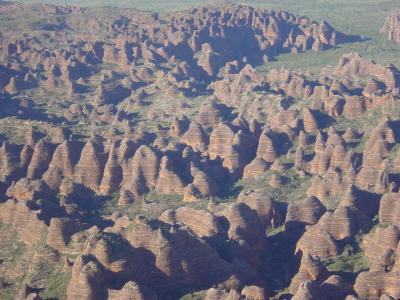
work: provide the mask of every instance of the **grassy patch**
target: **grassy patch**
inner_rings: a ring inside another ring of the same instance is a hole
[[[119,194],[117,193],[113,194],[107,201],[105,201],[99,212],[100,215],[110,215],[116,211],[122,215],[126,215],[132,218],[138,215],[142,215],[148,218],[158,218],[165,210],[170,209],[175,209],[188,203],[182,201],[182,195],[174,195],[158,194],[153,190],[148,193],[137,198],[133,203],[128,205],[124,207],[119,207],[118,202]]]
[[[206,293],[205,291],[198,291],[193,293],[187,294],[180,298],[180,300],[201,300],[205,299]]]
[[[70,276],[70,272],[64,269],[63,259],[45,244],[44,240],[35,245],[29,246],[19,240],[17,234],[7,225],[0,223],[0,279],[3,284],[3,288],[0,288],[0,299],[14,299],[15,295],[19,290],[23,282],[27,283],[32,287],[40,289],[40,296],[44,299],[65,299],[65,295]]]
[[[267,231],[267,235],[270,237],[274,236],[281,233],[285,231],[285,225],[281,225],[281,226],[274,228],[269,228]]]
[[[24,256],[28,250],[25,244],[19,240],[18,235],[8,226],[0,222],[0,257],[1,261],[0,266],[0,279],[3,284],[3,288],[0,288],[0,299],[14,299],[14,295],[18,290],[19,286],[23,279],[27,265]]]
[[[382,107],[378,107],[371,109],[358,118],[354,119],[347,119],[343,117],[344,116],[340,117],[336,120],[335,130],[336,129],[340,131],[344,131],[348,128],[351,128],[359,132],[362,132],[376,125],[379,121],[382,116]]]
[[[303,177],[298,174],[295,169],[290,169],[278,174],[282,177],[283,183],[279,188],[275,188],[267,184],[269,177],[275,172],[269,171],[259,177],[250,179],[240,180],[235,184],[236,189],[240,190],[258,189],[263,191],[274,199],[278,201],[287,203],[300,200],[304,198],[310,184],[310,176]]]
[[[44,299],[65,299],[66,292],[71,276],[70,272],[65,270],[62,261],[56,265],[48,265],[45,261],[41,261],[40,266],[42,271],[37,275],[44,277],[45,284],[45,288],[40,292],[40,296]]]
[[[323,262],[329,271],[334,272],[340,272],[354,275],[358,273],[369,269],[369,265],[367,260],[364,256],[364,252],[361,247],[362,240],[365,234],[366,233],[360,231],[351,241],[346,244],[341,254],[335,257],[329,258]]]
[[[330,272],[342,272],[359,273],[357,272],[368,270],[369,266],[367,261],[362,251],[358,251],[358,252],[350,254],[348,253],[328,259],[324,263]]]
[[[342,198],[342,194],[330,194],[327,198],[322,201],[325,207],[329,210],[336,209],[338,206]]]
[[[358,35],[364,38],[364,42],[344,44],[330,50],[317,53],[310,51],[296,55],[288,54],[280,55],[276,61],[269,63],[263,67],[279,67],[283,65],[292,69],[309,70],[317,72],[323,67],[329,64],[336,65],[339,58],[345,53],[357,51],[362,55],[367,56],[383,64],[392,63],[400,67],[399,45],[388,41],[386,37],[381,35],[379,31],[383,24],[386,16],[393,10],[399,8],[398,0],[333,0],[329,1],[323,0],[271,0],[267,1],[259,0],[231,0],[230,2],[237,4],[244,4],[271,9],[291,11],[298,14],[307,16],[317,21],[326,20],[338,30],[349,34]],[[88,0],[83,3],[76,0],[21,0],[26,3],[45,2],[59,4],[94,6],[107,6],[130,7],[149,11],[170,12],[185,9],[196,6],[201,6],[218,2],[210,0],[178,0],[168,1],[164,0],[154,1],[130,0],[115,1],[107,0]]]

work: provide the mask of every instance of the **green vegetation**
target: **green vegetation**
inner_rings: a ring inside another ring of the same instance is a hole
[[[15,232],[8,226],[0,222],[0,271],[0,281],[1,285],[0,290],[0,299],[14,299],[14,295],[23,279],[26,265],[28,263],[23,259],[28,249],[24,243],[20,241]]]
[[[274,228],[269,228],[267,232],[267,235],[270,237],[274,236],[280,233],[283,233],[285,230],[285,225],[281,225],[281,226]]]
[[[285,289],[282,289],[276,292],[275,295],[274,294],[271,298],[270,296],[270,300],[277,300],[281,299],[281,295],[282,296],[289,293],[289,292],[288,288],[283,288]]]
[[[311,18],[317,21],[326,20],[336,29],[345,33],[360,36],[362,40],[356,43],[347,43],[326,51],[316,53],[312,51],[296,55],[290,54],[279,55],[276,60],[257,67],[259,71],[266,72],[272,68],[285,67],[302,71],[310,71],[312,77],[317,77],[319,72],[326,67],[334,66],[343,54],[355,51],[382,64],[392,63],[400,67],[399,45],[387,41],[385,36],[380,34],[379,30],[389,12],[399,7],[398,0],[253,0],[245,1],[233,0],[232,3],[240,3],[280,10],[288,10]],[[32,283],[36,287],[41,287],[40,296],[46,299],[64,297],[71,274],[63,265],[63,259],[43,242],[30,248],[17,239],[15,232],[0,223],[0,267],[7,271],[0,274],[0,299],[12,299],[22,282]],[[267,195],[280,203],[280,209],[285,210],[288,203],[304,199],[310,185],[311,177],[292,169],[278,173],[269,170],[257,178],[240,180],[230,187],[225,196],[214,198],[217,203],[234,202],[239,192],[254,189],[262,190]],[[287,286],[291,276],[298,270],[299,258],[293,255],[298,237],[290,236],[283,226],[268,229],[268,247],[262,256],[262,264],[259,270],[267,281],[270,289],[278,291],[272,300],[287,292]],[[180,195],[158,195],[154,190],[140,197],[124,208],[118,205],[119,193],[114,194],[110,197],[92,197],[93,210],[87,209],[95,217],[108,216],[115,212],[133,218],[141,214],[149,218],[157,218],[166,210],[186,206],[202,209],[206,208],[209,199],[202,199],[195,203],[185,203]],[[193,119],[201,104],[207,96],[188,99],[181,97],[173,97],[167,100],[163,97],[149,95],[144,101],[152,106],[136,107],[129,99],[120,103],[117,107],[126,106],[132,127],[141,124],[143,128],[154,132],[159,125],[166,128],[170,125],[172,114],[167,118],[158,118],[156,114],[168,111],[181,101],[189,105],[187,116]],[[84,93],[85,97],[63,100],[65,88],[58,88],[51,94],[42,89],[24,93],[29,98],[35,98],[34,112],[39,114],[42,109],[55,118],[62,117],[69,103],[84,104],[96,94],[94,88],[100,79],[96,74],[88,82],[89,90]],[[359,234],[345,246],[342,254],[323,261],[330,271],[356,274],[369,268],[360,245],[363,234]],[[145,10],[167,12],[213,3],[213,1],[188,0],[156,1],[128,0],[116,1],[104,0],[88,0],[83,4],[90,6],[117,5],[121,7],[127,6]],[[376,125],[385,112],[378,106],[352,121],[343,117],[336,118],[335,129],[343,131],[350,127],[362,133]],[[27,124],[24,120],[12,117],[0,120],[0,137],[4,137],[13,143],[20,144],[24,142]],[[68,125],[74,134],[87,134],[91,131],[105,132],[113,128],[120,132],[124,131],[121,124],[110,125],[100,121],[96,125],[90,126],[91,120],[83,118]],[[110,243],[113,253],[122,254],[123,243],[115,234],[105,234],[104,238]],[[340,199],[339,195],[332,195],[323,202],[329,210],[336,208]],[[199,291],[182,296],[181,300],[197,300],[204,299],[205,291]],[[355,152],[362,153],[367,138],[356,139],[351,143]],[[305,106],[311,106],[314,100],[295,99],[292,107],[300,110]],[[57,3],[81,6],[82,2],[76,0],[46,0],[50,3]],[[290,154],[281,158],[285,164],[292,164],[297,141],[292,146]],[[269,185],[271,176],[280,176],[282,183],[278,186]],[[279,97],[265,95],[274,105],[281,105]],[[398,145],[392,149],[389,159],[394,160],[399,150]],[[400,109],[394,108],[390,113],[395,118],[400,118]],[[306,155],[313,155],[313,146],[309,145],[304,150]],[[47,131],[39,122],[34,121],[37,130]],[[35,20],[29,25],[34,27],[40,25],[41,21]],[[112,66],[103,65],[98,68],[111,70]],[[22,0],[22,2],[42,2],[42,0]],[[118,78],[113,84],[121,84]],[[243,99],[251,97],[244,94]],[[20,114],[13,111],[11,115]]]
[[[40,296],[44,299],[52,299],[56,298],[61,299],[65,296],[68,284],[71,276],[70,272],[66,268],[65,270],[63,262],[61,259],[55,263],[43,258],[40,258],[35,262],[31,268],[34,275],[30,278],[30,282],[40,282],[44,289],[40,292]]]
[[[367,260],[364,256],[364,252],[361,247],[362,240],[365,234],[365,232],[360,231],[353,240],[346,244],[341,254],[335,257],[330,258],[324,261],[324,263],[329,271],[334,272],[345,272],[349,273],[356,274],[362,271],[365,271],[369,269],[369,265]],[[373,231],[373,227],[369,232]]]
[[[76,0],[51,0],[47,1],[33,0],[26,0],[21,2],[30,3],[46,2],[54,4],[76,5],[93,6],[110,6],[127,7],[131,7],[143,10],[152,11],[170,11],[187,9],[195,6],[211,4],[214,2],[211,0],[176,0],[172,1],[162,0],[153,1],[133,0],[122,0],[118,1],[104,0],[88,0],[84,2]]]
[[[278,174],[282,177],[282,185],[276,188],[268,185],[268,179],[276,172],[268,171],[264,174],[256,178],[246,179],[240,180],[235,184],[235,188],[241,190],[257,189],[263,191],[274,199],[278,201],[287,203],[303,199],[305,196],[310,183],[311,177],[303,177],[296,172],[292,167],[291,169],[284,171]]]
[[[368,270],[369,267],[365,257],[363,256],[363,252],[361,251],[354,253],[349,254],[345,251],[346,253],[336,257],[328,259],[324,262],[329,271],[334,272],[344,272],[359,273],[357,272]]]
[[[193,293],[187,294],[180,298],[180,300],[203,300],[205,297],[206,292],[204,291],[198,291]]]
[[[35,245],[29,246],[19,240],[18,235],[8,226],[0,222],[0,266],[1,270],[0,275],[0,299],[13,299],[20,288],[22,283],[27,283],[31,286],[40,287],[40,296],[44,299],[64,299],[70,276],[70,272],[64,266],[62,258],[52,249],[46,245],[44,240]]]
[[[353,119],[348,119],[342,116],[343,117],[338,118],[334,127],[338,130],[343,131],[350,127],[354,130],[361,132],[372,126],[375,126],[379,120],[382,115],[382,108],[380,107],[370,109],[361,116],[359,118]]]
[[[278,68],[283,65],[292,69],[309,70],[315,73],[327,65],[336,65],[339,58],[345,53],[356,52],[375,60],[380,63],[385,64],[391,63],[400,66],[399,46],[386,40],[379,32],[384,22],[385,17],[393,10],[399,8],[397,0],[322,0],[272,0],[268,1],[258,0],[232,0],[231,3],[251,5],[270,9],[291,11],[297,14],[307,16],[317,21],[326,20],[338,30],[349,34],[361,36],[364,40],[361,42],[344,44],[330,50],[317,53],[311,51],[297,55],[287,54],[279,56],[276,61],[270,63],[266,66],[260,67],[261,70],[268,67]],[[223,2],[222,1],[178,0],[168,1],[164,0],[154,1],[130,0],[122,0],[117,2],[109,0],[89,0],[84,2],[73,0],[21,0],[26,3],[45,2],[56,4],[95,6],[109,6],[130,7],[145,10],[167,12],[186,9],[191,7]]]
[[[399,47],[395,43],[389,42],[379,32],[387,15],[391,11],[398,8],[398,1],[392,0],[353,0],[349,1],[341,0],[302,0],[298,1],[294,0],[274,0],[266,2],[259,0],[245,2],[255,5],[267,7],[273,9],[289,10],[309,17],[317,21],[326,20],[338,30],[349,34],[361,36],[366,41],[342,45],[334,49],[317,53],[308,52],[295,56],[289,54],[280,56],[276,62],[271,64],[278,67],[284,65],[289,68],[307,70],[315,72],[328,65],[336,65],[338,60],[344,53],[357,52],[378,62],[384,64],[392,63],[400,67],[400,58],[398,55]]]
[[[115,212],[118,212],[131,218],[133,218],[138,215],[142,215],[148,218],[158,218],[162,213],[164,211],[168,209],[175,209],[188,203],[182,201],[182,195],[173,195],[157,194],[154,189],[152,191],[138,198],[131,204],[125,207],[119,207],[118,202],[119,194],[117,193],[113,194],[110,198],[106,200],[100,209],[99,215],[110,215]]]
[[[325,199],[324,199],[323,203],[325,207],[329,210],[331,210],[336,209],[339,204],[341,199],[342,199],[342,194],[336,193],[338,194],[331,194]]]

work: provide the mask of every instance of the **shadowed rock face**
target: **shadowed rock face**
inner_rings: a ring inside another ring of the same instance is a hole
[[[339,75],[343,75],[360,74],[371,75],[376,78],[380,81],[384,83],[387,87],[393,90],[397,90],[399,86],[398,77],[398,70],[392,66],[385,67],[367,59],[363,58],[357,53],[352,53],[343,56],[340,61],[334,72]]]
[[[281,218],[277,205],[274,200],[266,196],[260,190],[251,191],[239,194],[238,199],[237,197],[237,202],[244,203],[257,213],[264,224],[268,226],[271,225],[275,226],[280,224]]]
[[[344,54],[336,66],[328,66],[317,73],[264,67],[283,53],[302,56],[305,51],[321,51],[355,39],[337,31],[325,21],[318,22],[287,12],[232,5],[210,6],[169,14],[152,14],[129,9],[97,8],[0,2],[0,67],[0,295],[18,290],[17,299],[38,299],[42,296],[73,299],[179,299],[189,293],[207,299],[309,299],[362,299],[400,299],[398,273],[400,157],[398,149],[399,133],[400,73],[396,67],[382,65],[356,53]],[[389,17],[383,30],[392,40],[396,39],[397,17]],[[290,294],[277,296],[284,289]]]
[[[205,147],[208,143],[208,137],[205,132],[202,126],[196,123],[192,122],[189,127],[188,131],[184,134],[181,140],[184,143],[190,146],[194,149],[198,149],[201,151],[205,149]]]
[[[387,255],[391,252],[396,250],[399,239],[399,232],[397,227],[393,226],[390,226],[386,228],[378,228],[373,232],[369,234],[364,238],[363,243],[363,247],[365,250],[365,255],[368,259],[370,266],[371,270],[385,270],[389,271],[393,266],[389,265],[390,261],[388,259]]]
[[[19,201],[11,199],[1,205],[1,211],[0,216],[1,220],[4,224],[8,224],[11,228],[17,232],[21,240],[30,245],[34,245],[39,241],[46,235],[47,231],[46,225],[43,221],[39,219],[38,215],[38,211],[34,211],[29,208],[23,201]]]
[[[125,232],[126,238],[132,247],[146,249],[150,255],[147,259],[153,260],[152,256],[156,256],[154,262],[159,274],[153,274],[152,284],[156,289],[166,291],[175,289],[183,284],[186,285],[206,286],[212,282],[218,282],[220,286],[235,289],[243,282],[251,281],[255,279],[255,274],[248,270],[238,263],[229,264],[220,258],[215,250],[198,238],[184,227],[180,228],[166,226],[162,224],[156,225],[144,219],[134,221],[136,225],[134,230]]]
[[[43,174],[51,160],[52,154],[52,150],[51,144],[47,143],[46,141],[42,139],[35,145],[34,150],[27,172],[27,178],[34,179],[40,178]]]
[[[285,221],[287,229],[294,228],[304,225],[312,225],[317,223],[319,219],[324,213],[326,209],[320,201],[314,197],[310,197],[312,198],[307,198],[300,202],[296,203],[291,203],[288,207],[286,217],[286,221]]]
[[[108,154],[108,157],[104,167],[104,172],[101,180],[100,189],[101,194],[107,194],[115,192],[119,190],[122,179],[122,175],[123,173],[121,164],[118,160],[118,156],[117,151],[115,144],[112,144]]]
[[[53,189],[57,189],[60,185],[62,180],[64,177],[68,178],[72,178],[74,173],[73,166],[73,154],[74,150],[69,142],[65,141],[56,148],[53,155],[52,159],[47,170],[43,176],[43,178],[48,185]]]
[[[170,160],[166,155],[161,159],[160,166],[160,171],[156,186],[156,192],[163,194],[171,194],[176,193],[180,194],[183,192],[184,184],[181,178],[176,173],[174,169],[174,162]]]
[[[344,298],[349,299],[353,296],[344,296],[350,293],[350,288],[339,275],[332,275],[323,282],[321,284],[319,280],[309,280],[302,282],[292,298],[293,299],[342,299]]]
[[[102,177],[104,170],[104,160],[101,145],[97,145],[90,141],[83,147],[81,154],[81,156],[74,169],[74,176],[75,181],[93,190],[98,190],[101,183]]]
[[[69,283],[67,291],[67,299],[74,299],[78,298],[85,299],[99,299],[104,297],[102,285],[104,281],[104,277],[103,270],[101,266],[96,260],[89,257],[81,256],[75,260],[72,270],[72,277]]]
[[[302,283],[311,280],[315,281],[322,282],[330,275],[322,263],[316,258],[305,253],[302,258],[300,266],[299,271],[292,279],[291,284],[289,288],[292,294],[296,294]]]
[[[371,266],[370,270],[360,273],[355,282],[354,288],[358,295],[363,299],[377,299],[382,298],[385,296],[395,298],[399,296],[399,290],[396,284],[397,280],[396,278],[398,270],[398,228],[391,226],[386,228],[377,228],[375,232],[370,233],[365,239],[364,244],[365,249],[369,262]]]
[[[159,170],[159,158],[153,149],[145,145],[137,149],[134,155],[128,163],[127,172],[123,177],[123,185],[126,186],[126,189],[131,190],[135,194],[141,194],[149,190],[149,188],[155,187]]]
[[[217,217],[211,213],[207,211],[202,211],[193,209],[186,207],[182,207],[175,210],[166,210],[159,219],[165,222],[171,224],[183,223],[188,227],[199,237],[204,239],[209,240],[217,239],[224,236],[225,233],[222,227],[221,221]]]
[[[296,297],[323,297],[328,294],[337,295],[343,286],[341,280],[333,278],[334,284],[326,281],[328,275],[318,260],[331,258],[342,254],[345,244],[353,240],[358,231],[371,226],[371,219],[379,212],[380,223],[398,225],[396,211],[397,177],[389,174],[391,168],[398,169],[398,163],[391,153],[398,140],[396,121],[383,117],[370,131],[347,130],[341,131],[329,126],[329,119],[341,116],[352,119],[345,111],[353,111],[347,86],[337,80],[322,79],[312,82],[303,77],[285,70],[273,71],[266,75],[247,67],[215,83],[231,89],[231,78],[240,82],[247,76],[257,81],[241,92],[256,93],[257,87],[278,85],[280,91],[288,95],[313,98],[323,95],[317,87],[328,88],[324,105],[301,110],[281,108],[262,125],[253,120],[257,113],[235,115],[230,109],[226,95],[216,93],[215,97],[207,99],[195,116],[172,119],[170,128],[159,126],[153,134],[137,131],[133,137],[107,139],[93,135],[80,144],[60,128],[50,129],[48,138],[36,139],[31,131],[25,146],[5,142],[1,148],[2,174],[6,191],[0,220],[15,230],[22,241],[31,245],[43,240],[63,255],[74,253],[94,256],[95,260],[81,266],[71,280],[67,297],[126,297],[133,289],[139,298],[182,293],[182,288],[190,290],[218,286],[218,291],[209,290],[208,297],[222,297],[235,295],[239,299],[252,295],[261,299],[268,289],[257,269],[263,265],[262,256],[271,246],[265,230],[281,225],[285,214],[285,234],[294,239],[295,253],[302,256],[300,267],[290,284],[290,292]],[[211,200],[207,211],[188,207],[166,210],[156,220],[136,221],[115,214],[104,220],[88,221],[88,210],[78,199],[88,193],[107,196],[117,192],[118,207],[128,209],[133,205],[148,205],[144,199],[149,190],[161,194],[179,194],[188,202],[201,201],[205,198],[222,195],[229,182],[246,179],[268,180],[268,185],[278,189],[286,185],[284,172],[289,170],[311,180],[304,199],[292,202],[284,209],[262,190],[242,191],[234,204],[216,204]],[[394,90],[388,86],[397,86],[397,82],[389,77],[396,73],[352,54],[344,57],[332,76],[372,77],[360,87],[363,99],[382,104],[386,101],[392,105],[392,100],[379,96],[381,87],[395,99]],[[365,237],[365,256],[370,262],[371,270],[390,281],[392,255],[397,245],[397,229]],[[356,280],[360,295],[372,296],[380,286],[369,289],[359,287],[372,275],[361,273]],[[124,252],[116,251],[106,237],[110,232],[121,238]],[[97,112],[115,121],[121,114],[102,104]],[[344,106],[331,109],[332,95],[346,94],[341,101]],[[124,260],[137,264],[145,262],[150,266],[140,274]],[[365,142],[363,150],[357,153],[351,149],[361,136]],[[331,209],[331,196],[342,195],[338,205]],[[387,295],[393,291],[385,279],[380,283]],[[40,198],[51,199],[58,192],[63,197],[59,200],[41,202]],[[365,106],[354,115],[361,116],[373,107]],[[91,225],[100,225],[94,232],[87,229]]]
[[[399,225],[399,210],[398,201],[400,194],[398,193],[386,193],[386,194],[382,196],[380,203],[379,214],[379,219],[380,223],[387,224]]]
[[[46,243],[51,247],[60,251],[65,250],[71,239],[72,234],[76,233],[81,229],[78,223],[70,219],[66,218],[52,218],[49,225],[47,239]]]
[[[244,168],[243,177],[244,178],[254,178],[266,172],[269,168],[270,164],[267,163],[264,159],[256,157],[255,159]]]
[[[273,132],[263,132],[260,137],[257,152],[257,157],[262,159],[266,162],[269,163],[273,163],[277,159],[279,155],[277,147],[277,143],[273,134]]]

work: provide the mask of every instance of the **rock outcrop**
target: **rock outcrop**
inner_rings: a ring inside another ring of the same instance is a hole
[[[386,35],[388,40],[390,41],[394,41],[400,43],[400,21],[399,14],[398,12],[394,12],[387,17],[384,25],[381,29],[381,33]]]
[[[307,225],[313,225],[317,223],[320,218],[325,212],[326,210],[322,203],[315,197],[310,197],[296,203],[290,203],[288,207],[286,217],[285,223],[287,229],[296,228]]]
[[[311,71],[268,68],[269,63],[282,53],[300,62],[305,51],[321,51],[360,39],[337,31],[325,20],[319,22],[289,12],[222,3],[169,13],[146,12],[128,8],[97,8],[0,1],[0,298],[37,299],[44,297],[75,299],[177,299],[193,293],[207,299],[266,299],[270,297],[299,299],[400,299],[398,274],[400,157],[399,146],[400,70],[394,65],[382,65],[356,53],[343,54],[336,66],[316,67]],[[381,30],[390,40],[400,41],[399,16],[394,12]],[[288,295],[279,295],[287,287]],[[385,60],[395,62],[389,55]]]

